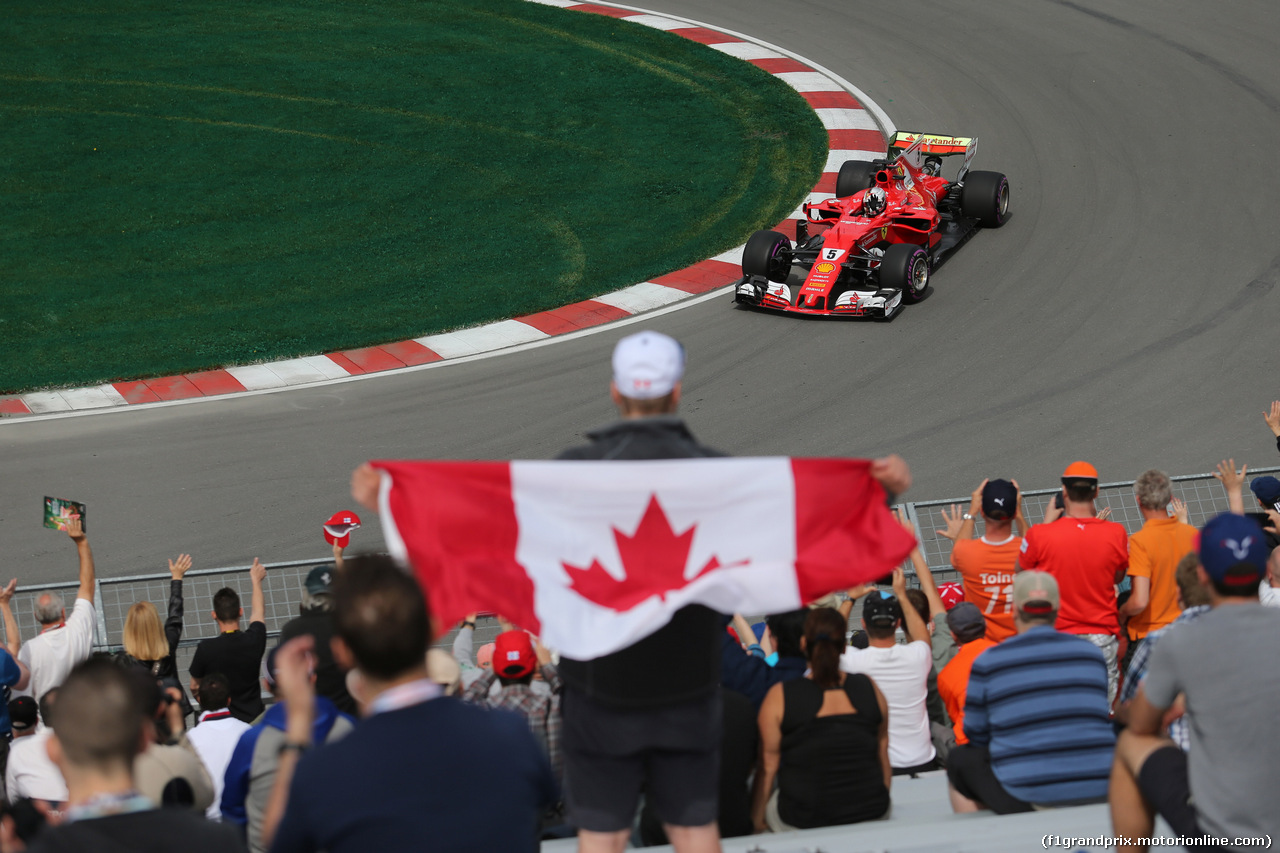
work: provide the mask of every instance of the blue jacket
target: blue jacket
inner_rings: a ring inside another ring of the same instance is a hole
[[[771,667],[761,658],[745,653],[735,640],[725,631],[722,642],[721,681],[722,687],[744,694],[758,711],[769,689],[775,684],[802,677],[808,668],[808,663],[803,657],[779,656],[776,665]]]
[[[0,737],[7,737],[11,730],[11,722],[8,707],[10,688],[18,683],[21,678],[21,671],[15,659],[6,649],[0,648]]]
[[[266,711],[262,721],[245,732],[238,742],[227,767],[221,801],[222,820],[247,829],[251,849],[263,849],[258,841],[262,816],[278,764],[279,746],[283,743],[286,719],[284,703],[277,703]],[[346,735],[356,726],[356,720],[338,709],[328,698],[316,696],[316,717],[313,728],[313,743],[323,744]]]

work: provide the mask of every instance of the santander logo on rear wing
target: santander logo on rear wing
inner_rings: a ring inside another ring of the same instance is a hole
[[[928,155],[945,157],[964,154],[964,158],[961,173],[967,173],[977,147],[977,138],[959,137],[903,131],[897,131],[890,141],[888,154],[917,159]],[[912,162],[918,168],[918,163]]]

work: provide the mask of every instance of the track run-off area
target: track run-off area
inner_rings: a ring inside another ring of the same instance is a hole
[[[903,129],[979,137],[975,168],[1005,172],[1011,180],[1013,216],[1004,228],[980,233],[932,277],[935,293],[891,323],[806,322],[735,309],[728,294],[642,321],[511,353],[366,381],[165,408],[111,411],[68,419],[0,422],[0,448],[8,475],[0,512],[21,584],[66,578],[75,570],[70,550],[55,532],[40,529],[35,504],[45,494],[87,501],[100,572],[114,576],[163,568],[165,555],[190,551],[202,567],[319,556],[319,522],[347,503],[350,469],[368,458],[547,458],[613,415],[607,394],[610,350],[621,335],[648,326],[678,337],[689,350],[682,409],[700,439],[736,454],[869,456],[898,451],[913,465],[916,500],[966,494],[985,476],[1016,477],[1027,489],[1052,484],[1067,461],[1086,457],[1111,482],[1155,466],[1173,473],[1204,471],[1226,455],[1257,466],[1274,463],[1275,448],[1259,414],[1280,392],[1272,340],[1280,323],[1275,287],[1280,268],[1273,141],[1280,136],[1280,67],[1273,55],[1280,22],[1265,2],[1112,2],[870,3],[655,0],[646,7],[759,37],[820,64],[857,85]],[[352,539],[356,549],[380,545],[375,524]]]

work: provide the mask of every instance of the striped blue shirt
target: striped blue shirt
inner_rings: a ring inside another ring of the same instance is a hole
[[[963,727],[971,743],[988,746],[995,776],[1012,796],[1037,805],[1105,799],[1116,738],[1109,717],[1106,665],[1101,651],[1090,642],[1047,626],[1036,626],[982,653],[974,661],[968,686]]]

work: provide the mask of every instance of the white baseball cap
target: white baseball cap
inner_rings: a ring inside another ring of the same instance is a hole
[[[613,380],[618,392],[625,397],[635,399],[655,399],[670,394],[682,378],[685,360],[683,347],[670,336],[651,331],[644,331],[624,338],[618,342],[612,355]]]

